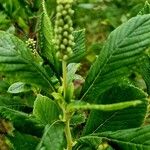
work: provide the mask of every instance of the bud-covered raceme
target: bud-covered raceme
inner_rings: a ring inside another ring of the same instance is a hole
[[[55,43],[57,51],[57,54],[56,54],[59,59],[66,60],[72,55],[73,51],[73,46],[75,45],[74,40],[74,36],[72,35],[73,29],[72,15],[74,14],[74,10],[72,10],[72,8],[73,0],[57,0],[57,6],[56,10],[57,14],[56,13],[55,30]]]

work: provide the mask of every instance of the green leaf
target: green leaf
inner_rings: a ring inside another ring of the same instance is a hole
[[[146,1],[144,6],[140,12],[139,11],[138,15],[150,14],[150,5],[148,1]]]
[[[75,74],[78,69],[79,69],[80,65],[79,63],[70,63],[67,67],[67,71],[68,69],[67,74],[67,84],[72,83],[72,82],[75,78]]]
[[[73,49],[73,56],[71,58],[70,57],[68,61],[69,63],[74,62],[79,62],[86,54],[85,39],[85,29],[81,29],[83,30],[74,31],[73,33],[75,41],[74,39],[75,43],[75,45]]]
[[[15,94],[18,93],[26,92],[31,91],[31,86],[28,84],[26,84],[22,82],[17,82],[13,84],[8,88],[8,92],[11,93]]]
[[[59,119],[60,110],[59,109],[55,102],[48,98],[48,97],[40,95],[38,95],[34,103],[34,106],[33,113],[38,120],[43,124],[46,125],[46,124],[50,124]]]
[[[63,123],[59,121],[57,122],[56,122],[51,125],[47,125],[45,128],[45,130],[42,138],[41,141],[38,146],[36,150],[41,150],[43,147],[43,149],[45,148],[47,150],[64,150],[65,137],[64,134],[64,123]]]
[[[112,132],[112,131],[105,132],[101,133],[93,134],[86,136],[82,137],[76,141],[78,142],[75,149],[73,150],[76,150],[78,146],[79,148],[82,143],[83,146],[83,144],[90,147],[93,147],[93,150],[98,150],[96,149],[105,143],[109,146],[108,147],[112,146],[112,149],[119,150],[149,150],[150,148],[150,130],[150,126],[143,126],[143,127],[132,129],[120,130]]]
[[[34,56],[31,51],[32,50],[28,49],[24,43],[16,37],[8,33],[1,31],[0,32],[0,72],[5,74],[15,81],[21,80],[19,81],[35,85],[39,87],[41,87],[46,90],[50,88],[53,92],[54,90],[54,88],[51,82],[50,78],[45,70],[41,65],[41,62],[39,62],[39,57]]]
[[[148,57],[144,60],[146,61],[142,61],[144,62],[138,64],[139,66],[139,71],[141,75],[142,75],[147,87],[147,91],[150,96],[150,57]]]
[[[106,90],[115,83],[119,80],[124,77],[128,77],[131,73],[132,67],[136,67],[136,62],[143,61],[143,58],[145,54],[145,52],[150,43],[150,15],[144,15],[140,16],[140,15],[131,19],[127,22],[123,24],[110,34],[110,35],[99,56],[95,62],[92,66],[85,81],[85,83],[81,92],[81,99],[84,100],[91,102],[95,99]]]
[[[11,146],[12,146],[14,150],[31,150],[29,149],[35,150],[35,149],[39,142],[39,139],[37,137],[25,134],[20,133],[16,131],[15,131],[12,136],[10,135],[7,136],[8,139],[11,144]]]
[[[32,117],[31,118],[28,114],[18,111],[14,110],[4,107],[0,107],[0,118],[2,118],[8,120],[13,124],[14,128],[23,133],[25,133],[37,136],[41,136],[43,131],[43,127],[37,120]]]
[[[147,112],[148,102],[147,96],[144,92],[133,86],[125,85],[114,85],[113,87],[108,90],[97,99],[97,103],[104,104],[116,104],[119,102],[124,102],[136,100],[138,99],[142,101],[143,102],[135,107],[133,107],[127,108],[122,110],[105,112],[103,111],[94,111],[96,110],[91,111],[91,112],[83,132],[84,136],[85,135],[92,133],[98,132],[109,131],[114,131],[124,129],[132,128],[141,126],[143,123]]]
[[[56,57],[56,51],[55,49],[53,39],[54,41],[54,36],[52,24],[48,15],[45,4],[45,1],[43,0],[42,5],[43,9],[43,13],[42,13],[40,22],[39,27],[39,42],[41,54],[43,56],[49,61],[51,65],[55,66],[55,70],[57,66],[58,68],[58,61]]]
[[[28,107],[20,100],[23,100],[17,97],[13,97],[8,95],[0,95],[0,106],[4,106],[8,108],[14,109],[18,109],[17,110],[22,108],[22,109],[26,107]]]

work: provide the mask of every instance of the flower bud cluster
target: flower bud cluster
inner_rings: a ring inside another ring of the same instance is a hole
[[[57,0],[57,5],[56,12],[57,10],[55,25],[55,43],[57,51],[57,54],[56,54],[59,59],[67,60],[72,54],[73,52],[73,46],[75,45],[74,40],[74,36],[72,35],[73,29],[72,15],[74,14],[74,10],[72,10],[72,6],[73,0]]]
[[[32,54],[36,54],[37,53],[36,48],[36,41],[34,39],[30,38],[26,41],[27,47],[34,53]]]

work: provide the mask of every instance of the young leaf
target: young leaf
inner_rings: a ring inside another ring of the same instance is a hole
[[[70,57],[68,61],[69,63],[74,62],[79,62],[86,54],[85,39],[85,29],[80,30],[76,31],[73,32],[75,41],[75,45],[73,49],[73,55],[71,58]]]
[[[16,131],[15,131],[11,137],[11,135],[7,135],[7,137],[10,143],[11,143],[11,147],[13,147],[13,149],[18,150],[27,150],[31,149],[34,150],[38,144],[39,143],[39,139],[37,137],[25,134],[20,133]]]
[[[141,15],[143,16],[138,15],[127,22],[123,24],[110,34],[110,35],[99,56],[95,62],[92,66],[85,81],[81,94],[81,99],[84,100],[91,102],[90,101],[95,99],[102,93],[115,83],[121,78],[126,77],[131,73],[131,67],[136,66],[136,62],[143,61],[143,56],[145,55],[145,51],[148,46],[149,46],[150,40],[150,15]]]
[[[41,65],[38,58],[32,54],[31,50],[29,50],[23,42],[16,37],[8,33],[1,31],[0,32],[0,72],[5,74],[13,79],[13,81],[18,81],[19,79],[22,83],[23,82],[35,85],[41,87],[46,90],[49,88],[50,89],[53,91],[55,90],[51,82],[50,78],[45,70]]]
[[[49,61],[51,65],[55,66],[55,70],[57,66],[58,68],[58,61],[56,57],[56,51],[54,46],[54,42],[51,40],[54,40],[54,36],[52,24],[48,15],[47,12],[45,4],[45,0],[43,0],[42,4],[43,10],[43,12],[40,19],[42,20],[40,20],[39,29],[39,42],[41,54],[43,56]]]
[[[34,103],[34,106],[33,113],[38,120],[43,124],[46,125],[46,124],[50,124],[59,119],[59,116],[60,112],[57,105],[56,104],[56,103],[47,97],[46,96],[38,95]]]
[[[144,121],[147,111],[148,103],[147,96],[144,92],[133,86],[125,85],[115,85],[104,93],[103,95],[98,98],[96,102],[102,104],[115,104],[119,102],[123,102],[130,101],[138,99],[142,101],[143,102],[135,107],[132,107],[117,111],[104,112],[102,111],[94,111],[96,110],[91,111],[91,112],[83,132],[84,136],[85,135],[92,133],[98,132],[109,131],[114,131],[124,129],[132,128],[141,126],[141,125]]]
[[[8,120],[13,124],[14,128],[23,133],[25,133],[37,136],[41,136],[43,131],[43,126],[37,122],[34,118],[30,117],[29,116],[28,114],[18,111],[13,110],[5,107],[0,107],[0,118],[2,118]]]
[[[11,93],[15,94],[18,93],[26,92],[31,91],[31,86],[22,82],[17,82],[13,84],[8,88],[8,92]]]
[[[74,80],[76,71],[79,69],[80,65],[79,63],[70,63],[67,68],[68,72],[67,70],[67,84],[71,83],[73,80]]]
[[[59,121],[60,122],[56,122],[51,125],[47,125],[45,128],[45,130],[42,138],[41,141],[37,147],[36,150],[41,150],[42,148],[48,150],[64,150],[65,143],[64,128],[64,123],[63,123]]]

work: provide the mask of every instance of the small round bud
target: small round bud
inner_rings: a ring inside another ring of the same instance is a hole
[[[62,38],[62,35],[58,35],[58,38],[61,42]]]
[[[62,13],[63,16],[67,15],[67,11],[65,10],[63,10]]]
[[[59,18],[63,15],[61,13],[57,13],[56,17]]]
[[[71,8],[71,5],[70,4],[66,4],[65,7],[65,9],[67,9]]]
[[[63,35],[64,37],[68,37],[68,32],[66,31],[64,31]]]
[[[63,51],[65,48],[66,48],[64,44],[61,44],[60,47]]]
[[[63,19],[59,19],[58,24],[55,25],[58,25],[63,26],[64,24],[64,23]]]
[[[58,33],[62,33],[63,29],[64,28],[60,27],[58,29]]]
[[[73,24],[72,20],[68,20],[68,24],[69,26],[73,26]]]
[[[68,30],[69,29],[69,25],[67,23],[64,27],[65,30]]]
[[[70,53],[72,52],[72,48],[71,47],[67,47],[67,52]]]
[[[63,4],[62,6],[61,4],[57,6],[56,10],[59,12],[61,12],[63,9]]]
[[[64,20],[65,19],[67,21],[71,20],[71,18],[69,15],[65,16]]]
[[[67,38],[63,39],[63,44],[66,45],[68,44],[68,40],[66,39]]]
[[[71,32],[73,32],[73,27],[70,27],[69,30]]]
[[[66,61],[68,58],[67,54],[66,56],[65,54],[63,57],[63,61],[64,59]]]
[[[74,36],[73,35],[69,35],[69,40],[73,40],[72,41],[74,40]]]
[[[56,54],[56,57],[60,59],[62,58],[62,54],[58,51]]]
[[[74,10],[72,10],[71,7],[68,11],[69,14],[72,15],[74,14]]]

